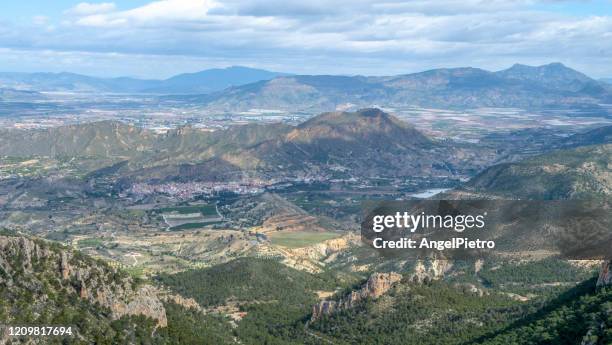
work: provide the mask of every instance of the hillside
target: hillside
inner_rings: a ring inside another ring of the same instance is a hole
[[[565,139],[561,140],[560,147],[574,147],[591,145],[606,144],[612,144],[612,126],[603,126],[584,132],[575,134]]]
[[[306,333],[304,324],[312,304],[316,301],[316,291],[333,291],[340,284],[347,284],[333,278],[332,274],[315,275],[287,267],[274,259],[252,258],[241,258],[205,269],[192,270],[171,275],[162,275],[159,281],[172,290],[185,296],[193,298],[209,311],[216,311],[231,315],[237,324],[234,331],[241,344],[273,344],[277,345],[320,344],[319,340]]]
[[[521,344],[523,343],[542,344],[550,343],[571,345],[576,344],[609,344],[612,340],[610,332],[612,325],[609,315],[612,304],[612,291],[608,288],[595,288],[594,280],[591,279],[566,292],[553,300],[542,309],[497,331],[488,334],[478,339],[477,343],[491,345],[515,343]]]
[[[514,295],[489,288],[484,296],[481,291],[464,284],[465,288],[445,282],[436,282],[425,285],[398,284],[383,296],[362,302],[350,309],[324,317],[312,323],[309,327],[330,342],[342,344],[370,344],[378,342],[382,344],[450,344],[607,344],[610,340],[609,330],[611,325],[608,315],[612,300],[612,294],[608,288],[596,288],[594,278],[573,287],[539,300],[519,302],[508,297]]]
[[[282,301],[287,302],[310,301],[314,296],[314,291],[335,288],[333,281],[327,281],[317,276],[288,267],[272,259],[241,258],[209,268],[200,270],[193,270],[170,275],[161,275],[160,281],[182,295],[193,298],[202,306],[225,305],[229,303],[257,303]]]
[[[137,345],[143,344],[160,345],[213,345],[236,344],[231,328],[226,319],[217,315],[206,315],[180,297],[162,291],[157,287],[143,282],[118,269],[111,267],[106,263],[59,245],[41,240],[2,232],[0,236],[0,318],[4,325],[25,326],[71,326],[72,336],[38,337],[10,337],[5,326],[0,331],[0,344],[92,344],[109,345],[114,344]]]
[[[166,311],[151,286],[140,284],[124,273],[119,272],[105,264],[64,248],[41,241],[18,236],[0,235],[0,317],[4,324],[17,325],[73,325],[74,338],[67,343],[81,343],[80,339],[93,341],[104,338],[106,342],[129,343],[131,338],[137,335],[145,340],[156,327],[167,327]],[[0,334],[0,342],[7,337],[7,334]]]
[[[612,176],[610,166],[612,159],[612,145],[604,144],[557,151],[538,156],[520,162],[496,165],[486,169],[466,184],[464,190],[470,192],[489,195],[491,194],[506,197],[528,199],[558,199],[609,198],[612,193]]]
[[[108,158],[116,156],[130,156],[140,151],[144,151],[150,147],[154,138],[153,134],[146,130],[114,121],[102,121],[102,122],[74,125],[35,130],[22,130],[0,129],[0,155],[11,156],[29,156],[33,155],[44,156],[102,156]]]
[[[33,91],[26,91],[0,87],[0,102],[26,102],[37,101],[47,99],[43,94]]]

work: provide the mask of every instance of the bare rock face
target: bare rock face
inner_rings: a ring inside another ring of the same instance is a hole
[[[422,283],[426,281],[430,281],[439,279],[443,277],[446,272],[452,268],[452,261],[446,260],[432,259],[434,260],[422,261],[417,262],[413,272],[410,277],[410,280],[417,283]]]
[[[337,309],[338,302],[334,301],[324,300],[313,306],[311,321],[313,321],[317,320],[323,316],[324,315],[330,315],[334,313]]]
[[[350,234],[342,237],[328,240],[311,246],[286,250],[293,257],[315,260],[321,260],[333,254],[346,249],[352,245],[359,244],[360,238],[356,235]]]
[[[361,298],[368,297],[374,298],[378,298],[389,290],[394,284],[398,282],[402,279],[402,275],[397,273],[392,272],[390,273],[376,273],[371,276],[366,283],[364,288],[360,289],[360,294]]]
[[[161,296],[164,301],[168,302],[172,302],[176,304],[180,305],[188,309],[194,309],[203,312],[204,310],[195,299],[191,298],[186,298],[180,295],[168,292],[164,292]]]
[[[397,273],[392,272],[390,273],[376,273],[372,274],[364,285],[357,291],[353,291],[339,301],[332,301],[328,300],[322,301],[313,306],[311,321],[315,321],[324,315],[329,315],[339,310],[351,308],[361,301],[367,298],[371,298],[376,299],[383,295],[397,283],[402,280],[402,275]]]
[[[74,256],[75,252],[62,248],[52,248],[50,244],[20,236],[0,236],[0,270],[5,271],[7,275],[0,275],[0,282],[11,286],[16,283],[13,279],[13,275],[21,272],[32,279],[36,279],[36,270],[45,269],[55,273],[59,283],[63,288],[76,294],[81,298],[111,309],[113,319],[118,319],[125,315],[143,315],[157,320],[158,327],[165,327],[167,323],[166,312],[154,288],[147,285],[137,286],[129,276],[116,278],[118,272],[113,268],[88,258]]]
[[[144,315],[152,318],[158,321],[158,326],[163,327],[167,326],[167,320],[165,310],[163,304],[158,297],[156,291],[153,287],[144,285],[134,292],[132,296],[128,300],[128,302],[121,300],[115,301],[110,307],[114,315]]]
[[[603,286],[612,285],[612,261],[605,261],[602,265],[602,266],[597,283],[597,287]]]

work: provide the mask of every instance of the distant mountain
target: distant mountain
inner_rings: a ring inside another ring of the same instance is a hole
[[[236,86],[274,78],[280,76],[284,76],[288,74],[282,73],[272,72],[264,70],[237,66],[233,66],[222,69],[211,69],[198,72],[181,74],[159,82],[156,86],[144,90],[142,91],[149,92],[167,94],[197,94],[213,92],[222,90],[232,86]]]
[[[243,111],[256,108],[314,112],[357,109],[376,106],[397,107],[413,106],[445,108],[509,107],[532,108],[566,108],[579,109],[595,116],[612,116],[601,104],[612,104],[612,86],[602,81],[597,81],[558,62],[536,67],[517,64],[505,70],[492,72],[476,68],[445,68],[404,75],[380,77],[320,75],[293,75],[237,66],[221,69],[212,69],[194,73],[181,74],[165,80],[145,80],[130,78],[99,78],[70,73],[0,73],[0,88],[35,91],[58,91],[120,93],[142,93],[166,95],[159,99],[201,104],[212,111],[228,112]]]
[[[531,66],[519,64],[514,65],[508,69],[496,72],[496,75],[506,79],[530,82],[538,84],[554,90],[573,92],[579,92],[586,89],[593,88],[593,90],[604,87],[598,82],[590,78],[584,74],[567,67],[560,63],[550,63],[550,64],[539,66]]]
[[[0,101],[7,101],[26,102],[47,99],[44,95],[34,91],[28,91],[18,90],[7,88],[0,88]]]
[[[152,83],[156,83],[158,81],[144,80],[124,77],[118,78],[100,78],[71,73],[61,72],[63,73],[0,73],[0,86],[4,86],[21,90],[42,91],[62,91],[95,92],[110,92],[114,93],[135,92],[141,89],[146,88]]]
[[[429,107],[452,108],[479,107],[517,107],[528,108],[551,107],[586,107],[598,112],[600,103],[609,103],[612,99],[612,88],[607,84],[597,81],[559,63],[536,67],[515,65],[509,69],[497,72],[491,72],[475,68],[438,69],[412,74],[385,77],[299,76],[284,76],[265,81],[229,88],[200,100],[209,107],[218,110],[244,110],[252,108],[323,111],[350,107],[355,108],[382,105],[391,107],[411,105]]]
[[[199,94],[222,90],[228,87],[269,79],[286,74],[244,67],[236,66],[222,69],[210,69],[195,73],[181,74],[165,80],[148,80],[124,77],[114,78],[100,78],[71,73],[0,73],[0,87],[6,87],[20,90],[41,91],[105,92],[112,93],[138,93]]]
[[[599,80],[605,83],[610,84],[612,85],[612,78],[602,78]]]

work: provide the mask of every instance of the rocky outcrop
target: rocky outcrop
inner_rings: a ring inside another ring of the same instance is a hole
[[[204,310],[196,300],[192,298],[186,298],[180,295],[176,294],[166,291],[160,296],[165,302],[169,302],[180,305],[187,309],[194,309],[203,312]]]
[[[311,321],[315,321],[324,315],[329,315],[339,310],[351,308],[361,301],[368,298],[376,299],[383,295],[397,283],[402,280],[402,275],[397,273],[392,272],[390,273],[376,273],[372,274],[364,285],[358,290],[352,292],[338,301],[328,300],[324,300],[313,306]]]
[[[597,283],[597,287],[603,286],[612,285],[612,261],[605,261],[602,265]]]
[[[417,261],[412,273],[409,277],[409,280],[417,283],[421,283],[436,280],[442,278],[446,272],[448,272],[452,267],[452,261],[449,260],[431,259],[426,261],[421,260]]]
[[[125,315],[143,315],[156,320],[159,327],[165,327],[167,323],[166,312],[154,288],[147,285],[137,285],[132,278],[103,263],[64,248],[39,240],[35,240],[21,236],[0,236],[0,270],[5,274],[0,274],[0,284],[23,288],[40,285],[41,271],[47,280],[49,276],[63,289],[72,292],[81,298],[110,309],[112,318],[117,319]]]
[[[352,246],[360,243],[360,237],[352,233],[350,233],[341,237],[324,241],[310,246],[299,248],[287,249],[286,251],[290,256],[319,261],[326,258],[331,255],[346,249]]]

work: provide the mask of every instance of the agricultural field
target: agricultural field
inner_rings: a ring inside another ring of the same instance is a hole
[[[161,215],[162,219],[168,226],[168,230],[179,230],[194,229],[202,227],[222,221],[223,217],[218,213],[215,205],[207,204],[200,204],[196,205],[192,205],[178,206],[159,208],[152,211],[154,214]]]
[[[218,216],[216,208],[214,204],[193,204],[195,205],[176,206],[159,208],[154,210],[154,212],[159,213],[174,213],[185,214],[200,213],[204,216]]]
[[[298,248],[310,246],[324,241],[336,238],[341,236],[341,234],[334,232],[320,232],[298,231],[288,231],[286,232],[275,232],[268,234],[270,241],[274,245],[290,248]]]

